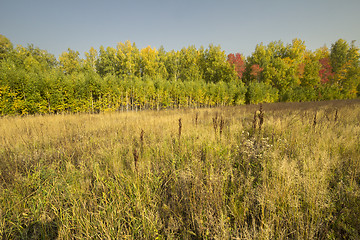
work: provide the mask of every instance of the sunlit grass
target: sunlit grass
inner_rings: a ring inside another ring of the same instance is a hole
[[[119,113],[14,117],[0,118],[0,235],[5,239],[191,239],[318,239],[359,238],[360,220],[360,103],[356,100],[313,103],[287,103],[263,105],[263,122],[261,130],[253,125],[255,110],[259,115],[259,106],[255,105],[236,107]],[[220,135],[220,124],[214,129],[214,118],[223,120]],[[179,119],[181,119],[181,133],[179,137]]]

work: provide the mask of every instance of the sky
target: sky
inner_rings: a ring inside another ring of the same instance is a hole
[[[57,57],[69,48],[78,51],[82,56],[92,47],[99,49],[101,45],[105,47],[116,47],[117,43],[129,40],[140,49],[149,46],[157,48],[163,46],[166,51],[176,50],[193,45],[198,48],[202,46],[206,48],[211,44],[218,45],[227,53],[240,53],[248,57],[255,49],[256,45],[262,43],[266,45],[271,42],[280,40],[289,45],[294,38],[299,38],[304,41],[308,49],[314,50],[325,45],[330,48],[332,43],[341,38],[349,42],[356,40],[355,46],[360,45],[360,0],[224,0],[117,0],[17,0],[0,0],[0,33],[8,38],[14,46],[19,45],[25,46],[32,44],[53,54]]]

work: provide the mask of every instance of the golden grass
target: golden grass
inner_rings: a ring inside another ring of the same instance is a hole
[[[360,238],[360,219],[360,105],[358,100],[311,103],[296,103],[264,104],[261,111],[257,105],[208,109],[192,109],[182,110],[70,115],[55,115],[0,118],[0,235],[5,239],[200,239],[316,239]],[[255,110],[259,116],[257,128],[253,127]]]

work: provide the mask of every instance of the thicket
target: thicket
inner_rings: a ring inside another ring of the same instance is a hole
[[[88,114],[6,117],[0,118],[0,238],[5,239],[360,239],[360,233],[360,105],[359,100],[310,103],[283,103],[207,109]]]
[[[295,38],[291,44],[285,45],[280,41],[270,43],[266,46],[260,43],[250,57],[246,58],[239,53],[226,55],[219,46],[210,45],[207,49],[190,46],[177,51],[166,52],[163,48],[157,49],[149,47],[139,49],[128,41],[124,43],[120,43],[114,48],[101,46],[99,50],[92,48],[85,54],[85,58],[81,60],[79,52],[69,49],[57,59],[51,54],[32,45],[14,47],[6,37],[0,35],[0,115],[16,115],[54,113],[97,112],[154,109],[170,109],[188,107],[192,108],[237,105],[247,103],[253,103],[287,101],[307,101],[356,98],[360,89],[360,76],[359,51],[354,42],[350,44],[341,39],[331,45],[331,50],[324,47],[313,52],[306,49],[304,42]]]

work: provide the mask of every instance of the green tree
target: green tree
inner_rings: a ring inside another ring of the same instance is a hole
[[[168,80],[172,81],[176,81],[179,79],[180,73],[180,65],[179,61],[180,57],[180,53],[181,52],[172,50],[172,51],[167,53],[166,55],[166,59],[164,64],[167,72],[168,74]]]
[[[319,72],[321,68],[321,67],[320,63],[315,54],[308,52],[304,60],[303,65],[304,63],[304,68],[303,70],[300,78],[301,86],[305,87],[316,88],[319,86],[321,78],[320,77]]]
[[[340,73],[347,62],[347,57],[349,49],[349,45],[348,44],[345,40],[341,39],[339,39],[333,44],[332,45],[331,50],[330,57],[332,68],[335,73]]]
[[[360,75],[359,48],[355,46],[355,41],[353,41],[350,46],[344,39],[340,39],[331,46],[330,60],[334,73],[334,84],[338,85],[341,91],[344,98],[353,98],[357,96],[357,89],[359,85],[360,79]]]
[[[347,73],[346,80],[343,85],[344,91],[345,94],[347,98],[355,98],[357,95],[357,90],[360,84],[360,59],[359,48],[355,46],[355,41],[353,41],[350,46],[349,50],[347,54],[347,65],[346,63]]]
[[[316,64],[304,64],[306,53],[307,55],[306,47],[303,41],[299,39],[294,39],[291,44],[284,46],[283,42],[279,41],[272,42],[265,46],[263,44],[257,45],[254,52],[247,60],[244,80],[249,84],[252,81],[262,82],[279,90],[281,100],[285,100],[288,93],[299,86],[301,82],[300,78],[304,77],[304,71],[306,65],[306,80],[303,78],[304,84],[310,75],[319,74],[316,71]],[[266,89],[266,87],[261,87],[261,89]],[[256,89],[255,86],[250,89]]]
[[[103,77],[107,75],[108,74],[112,74],[114,75],[119,73],[120,69],[119,62],[117,56],[117,50],[111,47],[107,47],[106,49],[102,46],[100,46],[99,55],[96,64],[97,73],[98,73]]]
[[[246,94],[247,102],[247,103],[254,104],[268,102],[266,103],[276,102],[279,98],[279,93],[278,89],[275,88],[270,85],[263,82],[250,82],[248,86],[248,90]]]
[[[220,81],[229,82],[237,78],[237,74],[235,70],[229,63],[227,60],[227,56],[220,46],[215,46],[211,44],[208,49],[204,50],[202,57],[202,61],[203,73],[204,78],[206,82],[213,82],[215,83]]]
[[[195,47],[196,46],[189,46],[189,47],[181,49],[179,56],[179,78],[183,81],[199,81],[202,77],[202,76],[199,64],[200,53],[199,52]]]
[[[68,51],[61,54],[59,58],[60,66],[61,70],[66,74],[73,74],[71,73],[76,72],[80,71],[81,67],[81,60],[79,56],[79,52],[77,51],[72,50],[69,48],[68,47]]]
[[[168,73],[166,68],[167,54],[163,46],[161,46],[158,50],[158,57],[157,59],[158,63],[158,67],[157,74],[160,78],[164,79],[168,79],[169,73]]]

